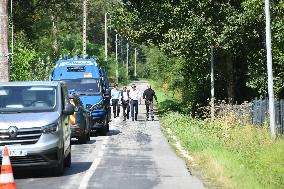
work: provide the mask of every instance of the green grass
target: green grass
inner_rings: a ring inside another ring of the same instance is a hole
[[[279,138],[276,141],[272,142],[267,128],[256,128],[251,125],[242,125],[235,120],[232,115],[222,119],[218,119],[213,122],[206,120],[198,120],[178,112],[178,100],[175,100],[171,92],[165,93],[162,87],[156,87],[161,85],[156,83],[153,85],[160,102],[158,107],[162,114],[161,122],[163,128],[170,128],[180,141],[183,147],[188,150],[189,154],[193,157],[201,170],[205,172],[212,180],[216,184],[222,188],[235,189],[243,188],[260,189],[265,188],[274,189],[284,188],[284,140]]]

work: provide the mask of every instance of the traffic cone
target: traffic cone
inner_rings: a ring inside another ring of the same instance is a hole
[[[10,161],[8,150],[9,149],[5,146],[2,159],[1,173],[0,178],[0,189],[16,189],[16,184],[14,180],[12,168]]]

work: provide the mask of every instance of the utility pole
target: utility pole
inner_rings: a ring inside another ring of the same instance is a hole
[[[0,81],[9,81],[9,64],[8,59],[9,59],[8,40],[8,0],[1,0],[0,3],[0,45]]]
[[[276,138],[275,119],[275,104],[274,100],[273,83],[272,61],[271,42],[271,38],[270,19],[270,11],[269,0],[265,0],[265,8],[266,26],[266,45],[267,59],[267,63],[268,81],[268,86],[269,102],[269,106],[270,122],[270,126],[272,140]]]
[[[83,56],[87,54],[86,51],[86,33],[87,17],[87,8],[86,3],[87,5],[87,0],[83,0]]]
[[[126,57],[126,79],[128,82],[128,75],[129,69],[128,71],[129,59],[129,44],[127,41],[126,48],[127,46]]]
[[[56,39],[57,32],[56,19],[54,15],[52,15],[52,31],[54,39],[53,43],[53,47],[56,53],[58,50],[58,46],[57,37]]]
[[[107,13],[105,13],[105,62],[107,62],[107,58],[108,54],[107,44],[108,40],[107,41],[108,36],[107,29]]]
[[[11,58],[10,67],[12,67],[14,63],[14,30],[13,15],[13,0],[11,0],[10,8],[10,12],[11,26]]]
[[[211,47],[211,120],[214,120],[215,111],[214,102],[214,97],[215,99],[214,94],[214,49],[212,45]]]
[[[120,44],[119,42],[120,46],[120,59],[122,62],[122,63],[124,67],[124,62],[125,64],[123,57],[123,47],[122,46],[123,40],[122,36],[120,39]]]
[[[134,65],[134,76],[136,80],[137,74],[137,50],[135,47],[135,58],[134,62],[135,60]]]
[[[116,38],[115,42],[116,46],[116,83],[118,83],[118,79],[119,75],[118,70],[118,48],[117,50],[118,46],[118,34],[116,34]]]

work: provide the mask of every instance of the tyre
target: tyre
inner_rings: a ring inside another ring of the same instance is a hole
[[[71,167],[72,160],[71,157],[71,144],[70,146],[69,149],[70,147],[70,152],[69,153],[65,159],[64,161],[65,165],[65,167],[69,167],[67,168]]]
[[[100,135],[102,136],[106,136],[107,133],[109,129],[109,127],[107,123],[107,116],[105,116],[104,121],[103,128],[102,126],[99,130]]]
[[[56,167],[54,167],[52,171],[53,173],[53,175],[58,176],[62,176],[64,173],[64,155],[62,152],[62,156],[61,159]]]
[[[107,115],[105,122],[105,124],[107,132],[109,132],[109,117]]]
[[[81,135],[78,139],[79,143],[82,144],[86,144],[88,136],[87,138],[88,133],[87,135],[84,131],[82,134],[81,132]]]
[[[86,121],[85,121],[82,123],[84,127],[83,126],[83,130],[81,130],[81,134],[79,138],[78,139],[79,143],[82,144],[86,144],[88,136],[87,137],[88,133],[86,133],[85,129],[86,131]]]
[[[88,141],[92,140],[90,139],[91,135],[91,131],[89,129],[87,136],[87,141]]]
[[[107,132],[107,130],[106,126],[104,126],[100,128],[99,131],[100,135],[102,136],[106,136]]]

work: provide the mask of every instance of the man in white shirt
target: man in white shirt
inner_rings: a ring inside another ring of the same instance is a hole
[[[118,91],[118,86],[115,82],[114,87],[115,88],[111,90],[111,94],[112,102],[113,110],[114,118],[118,117],[120,112],[119,100],[121,99],[121,95],[119,89]]]
[[[130,110],[129,101],[130,100],[129,95],[129,90],[127,90],[126,85],[123,85],[123,87],[121,93],[121,99],[123,111],[123,115],[124,117],[123,121],[127,120],[126,119],[126,118],[129,119],[129,114]]]
[[[139,92],[136,88],[136,85],[134,84],[133,83],[132,88],[129,93],[129,97],[131,101],[131,113],[132,121],[134,121],[134,118],[137,122],[138,110],[138,101],[139,99],[141,105],[141,97]]]

